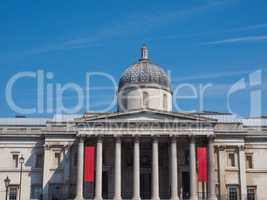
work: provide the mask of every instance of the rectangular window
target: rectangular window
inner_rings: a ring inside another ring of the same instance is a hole
[[[228,166],[231,167],[236,167],[235,154],[236,153],[228,153]]]
[[[18,168],[19,156],[19,154],[12,154],[12,167],[14,168]]]
[[[42,185],[36,184],[37,185],[32,185],[31,188],[31,199],[36,199],[40,200],[42,197]]]
[[[231,200],[239,200],[239,187],[236,185],[229,185],[228,188],[228,199]]]
[[[247,189],[247,200],[256,200],[256,186],[248,186]]]
[[[41,154],[36,154],[36,159],[35,168],[42,168],[43,166],[43,154],[39,153]]]
[[[55,154],[55,163],[56,167],[59,167],[60,166],[61,158],[61,153],[57,152]]]
[[[17,200],[18,192],[18,187],[16,186],[9,186],[9,200]]]
[[[253,167],[253,159],[252,154],[248,154],[247,156],[246,154],[246,168],[248,169],[252,169]]]

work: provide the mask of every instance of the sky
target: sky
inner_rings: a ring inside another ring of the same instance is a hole
[[[110,106],[116,95],[116,90],[109,76],[118,82],[124,70],[131,64],[137,62],[140,56],[140,48],[144,43],[148,46],[150,61],[158,64],[169,73],[174,94],[174,101],[173,110],[187,112],[203,111],[232,112],[239,116],[246,117],[254,117],[258,115],[267,115],[266,101],[267,95],[267,1],[263,0],[223,0],[145,1],[141,0],[131,1],[120,0],[114,1],[107,0],[89,1],[70,0],[66,1],[19,1],[13,0],[0,3],[0,104],[0,117],[12,117],[17,115],[36,116],[50,116],[56,113],[66,113],[63,108],[77,108],[74,113],[83,113],[87,111],[116,111],[116,105]],[[18,112],[10,102],[21,108],[38,108],[28,113]],[[36,79],[43,74],[44,78],[42,90],[42,96]],[[16,76],[23,76],[14,82],[10,94],[8,87]],[[91,76],[89,90],[87,86],[88,72]],[[79,86],[79,90],[65,89],[72,86]],[[76,106],[81,98],[83,102],[82,106]],[[206,88],[203,96],[203,88]]]

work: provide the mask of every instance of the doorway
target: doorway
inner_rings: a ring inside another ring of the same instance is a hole
[[[63,200],[63,184],[50,184],[49,187],[49,200]]]
[[[140,179],[140,193],[141,199],[151,199],[151,173],[147,172],[141,172]]]
[[[190,173],[188,172],[183,172],[182,175],[182,180],[183,192],[182,197],[183,195],[183,199],[189,199],[190,195]]]

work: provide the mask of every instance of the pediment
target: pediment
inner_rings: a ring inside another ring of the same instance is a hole
[[[97,114],[91,117],[86,117],[82,118],[82,121],[86,122],[90,122],[107,120],[116,122],[133,121],[133,122],[138,121],[144,122],[145,121],[160,121],[158,122],[167,121],[178,121],[191,122],[189,121],[196,122],[215,122],[216,120],[210,118],[202,117],[201,116],[188,113],[170,112],[165,112],[150,110],[137,110],[139,111],[135,111],[120,113],[110,113],[98,115]]]

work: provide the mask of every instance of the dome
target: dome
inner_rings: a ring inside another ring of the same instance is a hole
[[[119,82],[119,90],[123,88],[125,88],[129,86],[152,87],[160,88],[166,90],[171,91],[169,78],[168,77],[167,73],[158,65],[151,63],[149,59],[148,58],[148,51],[146,46],[145,46],[141,48],[141,58],[138,63],[129,66],[124,72]]]

